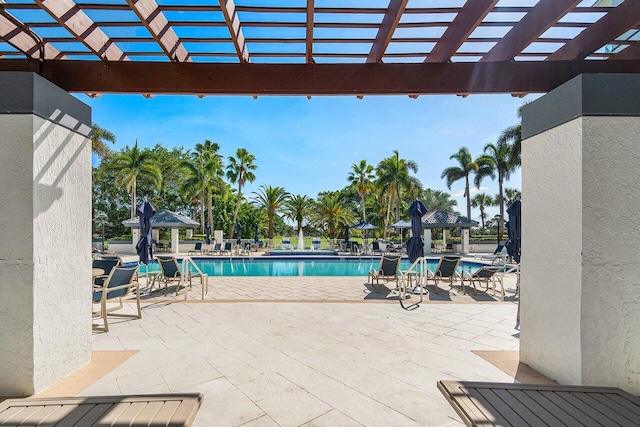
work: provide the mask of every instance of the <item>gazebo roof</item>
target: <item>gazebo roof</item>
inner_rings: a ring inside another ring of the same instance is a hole
[[[466,217],[450,212],[439,210],[429,212],[422,217],[422,222],[423,228],[433,229],[434,228],[451,228],[453,227],[470,228],[478,225],[478,222],[471,220]]]
[[[192,219],[169,210],[159,210],[151,219],[152,228],[197,228],[201,225]],[[121,223],[126,227],[133,228],[140,228],[139,223],[139,217],[134,217],[136,218],[126,220]]]

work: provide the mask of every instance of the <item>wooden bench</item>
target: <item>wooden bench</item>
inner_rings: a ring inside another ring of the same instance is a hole
[[[192,394],[164,394],[154,395],[120,396],[79,397],[67,398],[38,398],[10,399],[0,403],[0,426],[34,425],[51,426],[83,426],[106,425],[131,426],[190,426],[199,410],[203,398],[201,393]]]
[[[577,386],[473,382],[439,381],[437,386],[467,426],[536,426],[540,425],[555,426],[626,426],[640,425],[640,399],[618,388]]]

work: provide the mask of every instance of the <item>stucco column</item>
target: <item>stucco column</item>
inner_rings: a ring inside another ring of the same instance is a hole
[[[465,254],[470,252],[470,247],[469,242],[470,230],[468,229],[462,229],[462,237],[461,241],[462,243],[461,247],[461,251],[464,255]]]
[[[189,238],[193,237],[193,229],[190,229],[190,228],[186,230],[186,237]]]
[[[424,254],[431,254],[431,230],[429,229],[424,229],[423,232],[424,250]]]
[[[446,248],[446,246],[448,239],[449,229],[445,229],[447,228],[443,229],[443,248]]]
[[[176,228],[172,228],[171,231],[171,252],[174,253],[178,253],[179,251],[179,230]]]
[[[0,72],[0,144],[2,151],[0,158],[0,217],[3,223],[0,229],[0,369],[0,396],[27,396],[40,391],[72,373],[89,362],[91,355],[91,144],[87,138],[91,123],[91,111],[89,107],[36,74],[24,72]]]
[[[637,215],[640,210],[640,170],[637,166],[640,155],[640,75],[580,75],[523,108],[522,179],[521,339],[520,354],[521,361],[562,384],[616,386],[635,394],[640,394],[640,261],[640,224]]]

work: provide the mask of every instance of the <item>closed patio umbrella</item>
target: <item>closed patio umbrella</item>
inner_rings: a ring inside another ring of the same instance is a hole
[[[139,256],[139,263],[148,264],[149,260],[153,258],[152,251],[151,218],[155,215],[156,211],[154,207],[146,200],[138,207],[139,220],[141,235],[140,239],[136,245],[136,250]]]
[[[344,234],[344,241],[347,242],[349,241],[349,226],[347,225],[345,225]]]
[[[240,244],[241,242],[241,231],[242,227],[240,223],[236,223],[236,234],[237,242],[235,243]]]
[[[258,229],[258,223],[254,224],[254,243],[256,243],[257,244],[259,240]]]
[[[424,244],[421,237],[422,225],[421,217],[428,212],[421,200],[416,199],[407,210],[411,217],[411,225],[412,237],[407,242],[407,254],[411,263],[415,262],[419,258],[424,256]]]
[[[509,240],[506,244],[507,251],[509,255],[516,263],[520,263],[521,233],[521,202],[517,199],[507,208],[507,212],[509,215],[509,220],[507,225]]]
[[[211,237],[210,239],[211,233],[211,228],[209,222],[206,222],[205,225],[205,234],[206,238],[205,240],[207,245],[209,245],[211,242]]]

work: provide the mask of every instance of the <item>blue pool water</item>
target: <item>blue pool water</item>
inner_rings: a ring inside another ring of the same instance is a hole
[[[210,276],[366,276],[371,268],[378,268],[380,264],[379,258],[355,259],[305,259],[288,257],[279,259],[258,258],[252,259],[231,259],[227,258],[215,259],[194,259],[200,270]],[[462,261],[458,269],[459,272],[464,271],[473,272],[483,264]],[[439,259],[429,259],[428,268],[434,272]],[[410,262],[405,258],[401,263],[400,269],[404,270],[410,267]],[[149,272],[159,270],[158,264],[154,262],[148,265]],[[147,266],[141,266],[140,271],[145,273]]]

